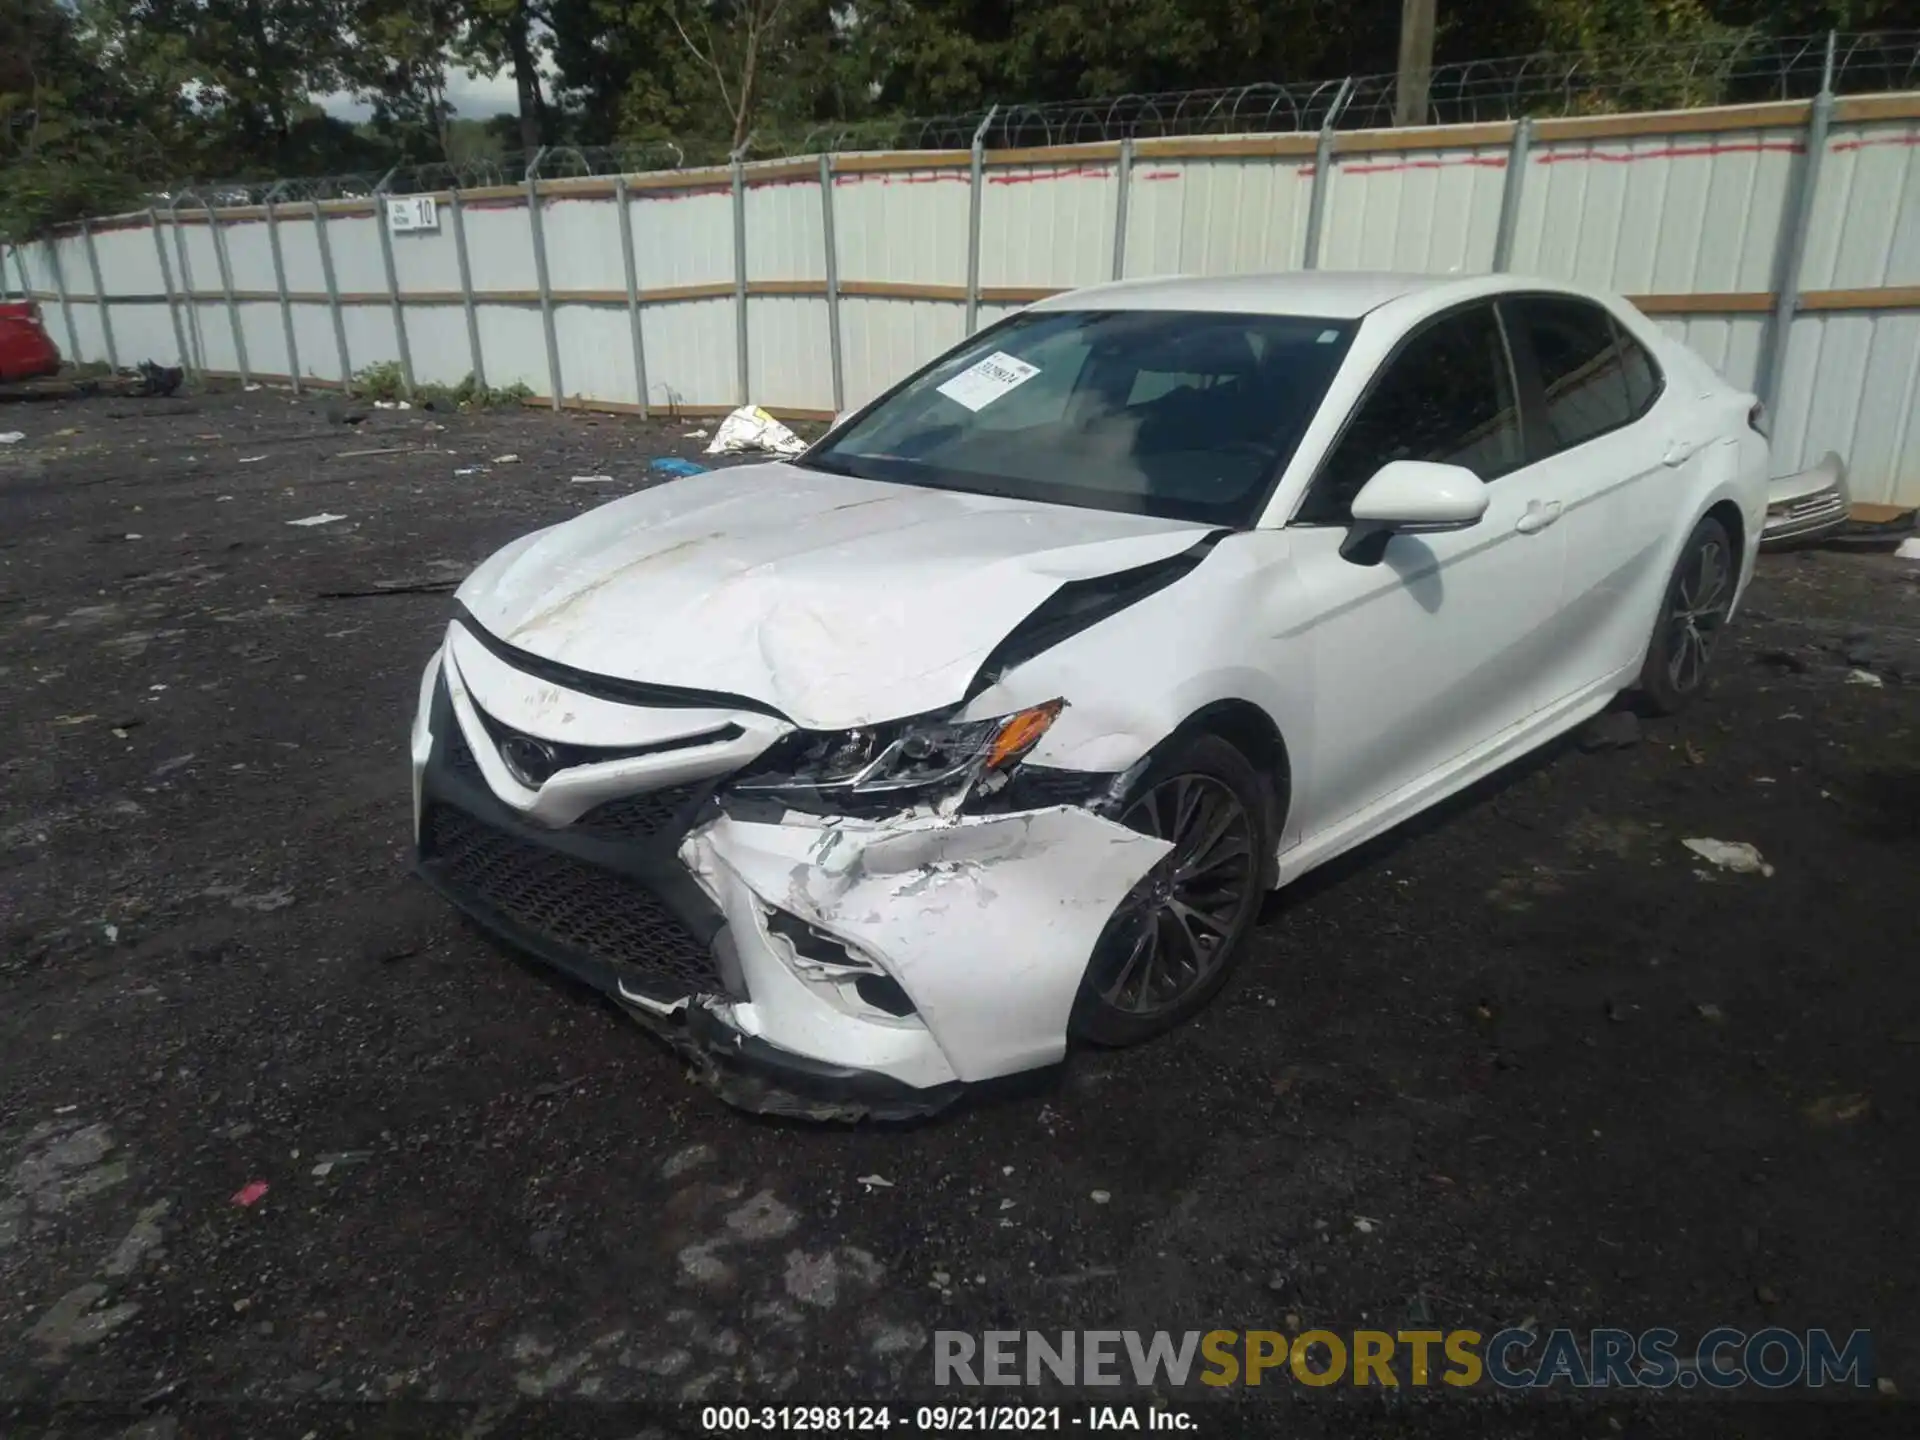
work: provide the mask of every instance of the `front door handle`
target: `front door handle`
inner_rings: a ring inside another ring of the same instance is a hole
[[[1535,500],[1529,502],[1527,509],[1516,522],[1514,529],[1521,534],[1536,534],[1555,523],[1562,515],[1563,505],[1560,501],[1544,502]]]

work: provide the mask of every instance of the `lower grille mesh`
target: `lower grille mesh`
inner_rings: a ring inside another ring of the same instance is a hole
[[[623,797],[603,803],[580,817],[574,824],[577,828],[612,838],[629,839],[650,839],[668,829],[700,793],[700,786],[688,785]]]
[[[616,967],[629,987],[663,1000],[723,988],[708,951],[661,902],[636,881],[554,851],[530,844],[443,804],[429,810],[423,832],[428,863],[451,885],[546,939]]]

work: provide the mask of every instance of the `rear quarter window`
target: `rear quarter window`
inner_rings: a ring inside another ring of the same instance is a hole
[[[1658,371],[1644,348],[1621,328],[1607,311],[1590,302],[1570,297],[1530,296],[1502,304],[1511,322],[1523,331],[1540,380],[1548,433],[1553,451],[1568,449],[1631,423],[1646,411],[1659,391]]]

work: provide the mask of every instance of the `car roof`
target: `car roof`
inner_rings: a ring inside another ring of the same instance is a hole
[[[1218,277],[1161,277],[1117,282],[1064,292],[1041,301],[1032,308],[1040,310],[1109,309],[1176,310],[1289,315],[1331,319],[1356,319],[1392,301],[1416,295],[1440,305],[1452,297],[1429,292],[1457,290],[1460,298],[1512,288],[1509,277],[1317,270]]]

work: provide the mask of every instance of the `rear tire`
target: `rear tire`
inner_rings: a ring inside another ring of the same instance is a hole
[[[1120,822],[1131,829],[1173,841],[1174,847],[1139,883],[1115,911],[1091,957],[1068,1028],[1075,1037],[1111,1047],[1137,1043],[1175,1027],[1204,1007],[1224,984],[1258,915],[1274,842],[1266,785],[1240,751],[1217,736],[1203,735],[1172,748],[1149,765],[1120,809]]]
[[[1740,561],[1725,525],[1711,516],[1702,519],[1688,538],[1667,587],[1639,681],[1646,708],[1658,715],[1673,715],[1685,709],[1703,687],[1709,661],[1728,618],[1737,585]]]

